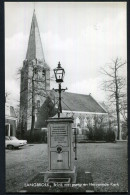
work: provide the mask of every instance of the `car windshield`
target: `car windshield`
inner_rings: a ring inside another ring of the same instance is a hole
[[[10,140],[19,140],[15,137],[10,137]]]

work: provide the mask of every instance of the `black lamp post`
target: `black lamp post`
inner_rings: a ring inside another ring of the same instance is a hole
[[[58,113],[58,118],[60,118],[60,113],[62,113],[61,98],[61,92],[66,90],[67,88],[66,89],[62,89],[61,86],[61,84],[63,81],[65,73],[65,71],[61,66],[60,61],[58,64],[58,67],[54,69],[54,73],[55,75],[56,81],[59,85],[59,89],[53,89],[57,92],[59,92],[59,98]]]

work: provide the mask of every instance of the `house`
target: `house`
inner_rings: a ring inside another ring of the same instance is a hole
[[[5,135],[8,136],[16,136],[17,121],[17,118],[14,107],[12,106],[11,105],[9,101],[6,101],[5,106]]]

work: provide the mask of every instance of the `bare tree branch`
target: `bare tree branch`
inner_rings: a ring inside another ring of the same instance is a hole
[[[126,64],[126,61],[122,62],[118,57],[114,60],[112,60],[112,63],[107,64],[105,68],[101,68],[101,74],[105,75],[106,76],[105,81],[103,81],[101,86],[104,91],[108,92],[109,99],[108,97],[109,104],[116,107],[117,120],[118,130],[118,135],[117,139],[120,139],[120,115],[121,113],[124,118],[124,113],[126,113],[126,107],[123,105],[122,100],[125,96],[126,92],[125,90],[125,93],[122,93],[122,89],[123,91],[126,85],[126,79],[122,76],[120,76],[119,72],[120,72],[122,67]]]

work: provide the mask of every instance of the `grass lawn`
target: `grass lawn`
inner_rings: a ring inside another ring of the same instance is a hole
[[[93,180],[92,184],[95,184],[94,188],[95,192],[127,192],[128,184],[127,154],[127,142],[119,142],[115,143],[81,143],[77,144],[77,161],[74,162],[77,168],[77,179],[81,178],[84,183],[83,172],[91,172]],[[6,150],[6,192],[16,192],[23,188],[24,184],[30,181],[39,173],[42,171],[46,171],[48,166],[48,155],[47,144],[30,144],[25,147],[21,149],[17,150]],[[101,186],[106,183],[109,186]]]
[[[101,186],[95,186],[95,191],[98,192],[127,192],[128,186],[128,181],[127,176],[128,178],[127,165],[127,142],[119,142],[115,143],[96,143],[78,144],[78,153],[77,151],[78,161],[76,162],[78,171],[79,175],[81,171],[86,171],[91,172],[93,179],[93,183],[96,184],[101,184]],[[102,186],[102,183],[103,184],[108,184],[108,186]]]

